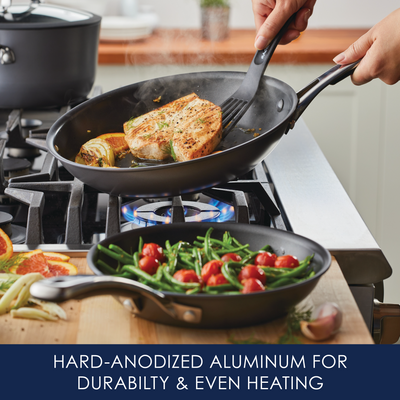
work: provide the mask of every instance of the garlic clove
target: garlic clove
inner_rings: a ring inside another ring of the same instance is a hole
[[[303,335],[312,340],[319,341],[327,339],[338,331],[342,323],[342,313],[337,304],[335,303],[327,302],[319,306],[313,313],[310,321],[300,321],[300,328]]]

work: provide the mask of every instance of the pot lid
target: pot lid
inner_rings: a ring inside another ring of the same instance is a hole
[[[72,9],[53,5],[45,4],[33,0],[30,4],[25,4],[11,5],[8,7],[0,7],[0,29],[32,29],[55,28],[73,26],[96,24],[101,22],[101,17],[86,11]]]

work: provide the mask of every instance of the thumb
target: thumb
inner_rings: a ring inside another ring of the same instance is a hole
[[[372,35],[368,32],[360,37],[357,41],[352,44],[343,52],[337,55],[333,60],[336,64],[340,64],[342,65],[351,63],[363,58],[373,43]]]

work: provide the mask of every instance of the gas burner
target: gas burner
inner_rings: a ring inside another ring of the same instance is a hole
[[[226,222],[230,220],[234,220],[234,207],[228,204],[206,196],[201,196],[197,195],[198,201],[181,201],[181,198],[177,204],[176,199],[159,201],[152,203],[147,203],[147,199],[130,203],[124,204],[121,209],[122,215],[128,223],[124,230],[138,226],[144,226],[162,224],[168,224],[174,222],[174,212],[175,214],[175,223],[177,218],[182,219],[182,222]]]
[[[31,167],[31,162],[24,158],[7,158],[3,160],[3,165],[4,175],[6,179],[9,179],[14,177],[28,175]]]
[[[20,244],[25,242],[26,234],[26,230],[24,227],[12,224],[13,219],[12,215],[5,212],[0,211],[0,228],[8,235],[11,240],[13,244]]]

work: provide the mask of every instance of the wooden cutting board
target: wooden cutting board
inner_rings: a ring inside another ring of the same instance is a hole
[[[252,339],[275,344],[277,340],[285,331],[285,317],[265,324],[239,329],[217,329],[213,330],[178,328],[150,322],[134,316],[111,296],[105,295],[79,300],[72,300],[60,304],[67,314],[67,320],[54,322],[21,319],[13,318],[8,314],[0,316],[0,344],[162,344],[229,344],[232,337],[236,342]],[[321,343],[342,344],[374,344],[373,340],[365,323],[337,262],[334,258],[330,269],[320,280],[314,290],[299,306],[308,308],[317,306],[326,301],[332,301],[337,303],[343,312],[343,323],[339,332],[333,337]],[[70,261],[76,265],[80,274],[92,274],[86,262],[85,254],[78,255],[74,254]],[[304,343],[313,343],[301,336],[300,340]]]

